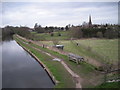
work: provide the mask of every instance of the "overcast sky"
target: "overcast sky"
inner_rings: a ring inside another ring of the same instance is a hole
[[[88,22],[88,18],[91,13],[92,21],[92,23],[95,24],[106,24],[104,23],[117,24],[118,22],[118,3],[116,2],[3,2],[2,5],[2,26],[10,25],[14,26],[18,26],[22,25],[25,26],[33,27],[35,23],[38,23],[43,26],[66,26],[67,24],[80,25],[85,21],[86,22]]]

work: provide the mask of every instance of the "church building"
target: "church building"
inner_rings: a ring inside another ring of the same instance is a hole
[[[84,22],[83,22],[82,26],[86,28],[91,27],[92,27],[92,24],[91,15],[89,15],[89,22],[88,23]]]

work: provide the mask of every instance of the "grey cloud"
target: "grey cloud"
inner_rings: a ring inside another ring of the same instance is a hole
[[[117,4],[116,2],[102,2],[104,3],[96,2],[58,2],[47,2],[41,3],[43,2],[38,3],[34,2],[36,3],[30,2],[31,3],[26,2],[22,3],[24,2],[17,3],[13,2],[15,3],[3,3],[3,23],[4,25],[8,24],[15,25],[27,25],[31,27],[33,26],[33,24],[37,22],[44,26],[47,25],[52,25],[65,26],[65,25],[70,23],[71,24],[76,24],[76,25],[80,24],[84,21],[88,21],[88,15],[91,14],[92,16],[93,23],[100,23],[98,24],[105,23],[117,23],[117,12],[118,14],[117,7],[118,9]]]

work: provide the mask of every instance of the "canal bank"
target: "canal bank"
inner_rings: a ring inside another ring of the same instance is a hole
[[[56,85],[58,82],[59,81],[55,80],[55,78],[51,73],[47,67],[46,68],[45,64],[42,63],[39,58],[38,58],[28,49],[24,47],[17,41],[16,42],[26,51],[34,58],[35,58],[35,59],[43,68],[51,79],[54,84]]]
[[[49,70],[58,82],[55,86],[55,88],[75,88],[76,87],[75,84],[76,83],[72,77],[71,76],[69,72],[65,69],[61,63],[57,61],[53,61],[54,58],[47,55],[40,50],[40,51],[33,48],[34,47],[29,46],[29,43],[27,43],[18,39],[17,37],[14,37],[17,42],[19,42],[19,44],[20,44],[24,47],[28,49],[30,51],[36,56],[38,56],[36,57],[40,59],[38,60],[42,60],[41,61]]]

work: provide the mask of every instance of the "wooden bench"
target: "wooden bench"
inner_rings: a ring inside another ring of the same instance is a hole
[[[77,63],[78,64],[83,61],[84,61],[84,58],[80,56],[70,53],[68,55],[70,61],[73,61]]]

